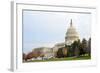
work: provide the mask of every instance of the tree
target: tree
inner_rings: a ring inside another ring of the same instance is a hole
[[[57,52],[57,56],[58,58],[62,58],[67,56],[67,48],[63,47],[64,48],[59,48]]]
[[[57,58],[62,58],[63,57],[63,53],[62,48],[59,48],[57,52]]]
[[[33,58],[33,52],[29,52],[26,56],[25,60],[27,61],[29,59]]]
[[[91,55],[91,38],[89,38],[88,43],[88,47],[87,51],[88,53],[90,57]]]
[[[26,58],[26,54],[24,52],[22,57],[23,59],[23,60],[24,62]]]
[[[80,40],[76,41],[74,41],[72,45],[71,45],[73,50],[72,54],[77,57],[79,57],[80,50],[79,45],[80,47]]]
[[[81,46],[82,51],[83,49],[83,54],[86,54],[87,52],[88,44],[86,39],[84,38],[83,38]]]
[[[74,55],[74,50],[72,46],[71,44],[71,46],[67,46],[67,57],[75,56]]]
[[[80,52],[79,55],[81,55],[85,54],[85,51],[84,51],[82,43],[81,42],[79,48]]]
[[[29,52],[26,56],[25,60],[27,61],[29,59],[36,58],[40,56],[40,52],[38,51],[31,51],[33,52]]]

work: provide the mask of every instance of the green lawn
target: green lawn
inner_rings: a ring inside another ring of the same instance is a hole
[[[53,58],[46,60],[37,60],[27,61],[30,62],[42,62],[55,61],[63,61],[76,60],[88,60],[92,58],[89,56],[82,56],[80,57],[72,57],[60,58]]]

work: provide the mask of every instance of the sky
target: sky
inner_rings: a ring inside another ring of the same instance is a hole
[[[73,25],[76,29],[77,33],[78,32],[80,39],[86,38],[88,41],[88,39],[91,35],[91,14],[81,13],[75,13],[59,12],[53,12],[37,11],[30,11],[26,10],[28,11],[23,11],[23,30],[22,28],[23,32],[23,52],[26,53],[30,52],[33,49],[37,47],[53,47],[56,43],[60,43],[65,41],[65,37],[68,27],[69,29],[70,24],[70,20],[72,19]]]

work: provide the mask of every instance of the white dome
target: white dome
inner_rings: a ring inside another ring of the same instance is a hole
[[[78,37],[78,34],[76,30],[73,26],[72,26],[68,28],[66,35],[68,37],[73,37],[71,36]]]
[[[71,45],[73,42],[78,40],[79,38],[79,36],[76,30],[72,25],[72,19],[70,25],[70,26],[67,31],[65,38],[65,44],[67,45]]]

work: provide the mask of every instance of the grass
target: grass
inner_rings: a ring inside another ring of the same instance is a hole
[[[77,60],[88,60],[92,58],[89,56],[82,56],[80,57],[72,57],[60,58],[53,58],[45,60],[38,60],[26,61],[29,62],[42,62],[55,61],[64,61]],[[26,63],[26,62],[25,61],[25,63]]]

